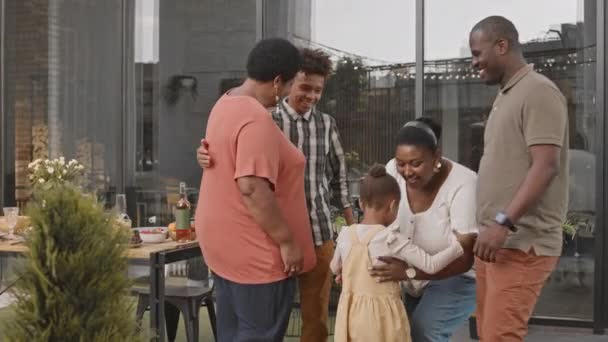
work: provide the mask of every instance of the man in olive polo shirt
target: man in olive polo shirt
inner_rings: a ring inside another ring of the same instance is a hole
[[[484,150],[479,169],[477,202],[480,231],[474,250],[476,256],[478,333],[482,341],[494,342],[507,341],[522,341],[527,332],[527,323],[546,280],[554,268],[561,253],[562,241],[562,225],[566,215],[568,199],[568,126],[566,100],[552,81],[534,71],[532,66],[526,64],[514,25],[504,17],[494,16],[484,19],[474,26],[469,36],[473,67],[479,70],[481,78],[489,85],[501,85],[487,121],[484,138]]]

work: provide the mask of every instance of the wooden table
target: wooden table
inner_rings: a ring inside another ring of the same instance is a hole
[[[129,248],[127,251],[127,257],[130,264],[147,265],[150,267],[150,333],[152,341],[164,341],[165,337],[164,310],[165,274],[165,264],[185,260],[196,257],[201,256],[201,251],[198,242],[178,243],[168,239],[166,242],[155,244],[144,244],[140,247],[136,248]],[[9,256],[17,256],[21,255],[27,251],[27,247],[22,243],[14,244],[10,241],[4,240],[0,240],[0,257]]]
[[[133,248],[129,248],[127,251],[127,257],[130,261],[141,260],[149,260],[150,254],[181,248],[197,242],[179,243],[169,239],[164,242],[156,244],[142,244],[141,247]],[[7,254],[13,253],[16,254],[21,254],[27,251],[27,247],[23,243],[13,244],[13,241],[3,240],[0,240],[0,253]]]

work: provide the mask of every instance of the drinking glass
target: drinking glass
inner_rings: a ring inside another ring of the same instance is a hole
[[[117,210],[118,214],[126,214],[126,195],[124,194],[117,194],[116,197],[115,209]]]
[[[132,223],[127,213],[126,196],[125,194],[117,194],[116,197],[115,209],[118,215],[118,218],[121,223],[122,224],[126,227],[131,228]]]
[[[18,221],[19,209],[18,207],[4,207],[3,210],[8,228],[9,228],[9,234],[8,238],[10,239],[14,239],[15,238],[14,231]]]

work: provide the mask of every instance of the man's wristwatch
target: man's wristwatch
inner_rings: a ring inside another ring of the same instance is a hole
[[[408,268],[407,268],[405,272],[408,279],[414,279],[416,276],[416,272],[415,268],[410,267]]]
[[[517,232],[517,229],[513,223],[505,213],[501,211],[497,213],[495,217],[495,221],[500,225],[507,227],[510,231],[515,232]]]

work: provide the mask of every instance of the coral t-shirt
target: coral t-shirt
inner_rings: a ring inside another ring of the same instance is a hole
[[[253,176],[267,179],[273,186],[278,205],[304,255],[304,272],[312,269],[316,263],[313,241],[304,192],[305,157],[281,132],[266,109],[252,97],[226,95],[220,98],[211,111],[205,137],[209,144],[210,154],[215,164],[203,172],[195,222],[197,234],[206,264],[220,276],[231,281],[243,284],[259,284],[275,282],[287,278],[281,257],[279,247],[253,218],[244,202],[237,184],[238,177]]]

